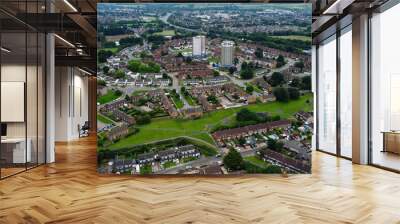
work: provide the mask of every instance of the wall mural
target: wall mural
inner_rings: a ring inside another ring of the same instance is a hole
[[[153,174],[186,174],[207,175],[269,173],[311,173],[311,138],[313,130],[313,99],[311,91],[311,4],[206,4],[202,3],[184,4],[158,4],[154,3],[134,4],[103,3],[98,6],[98,172],[102,174],[146,175]]]

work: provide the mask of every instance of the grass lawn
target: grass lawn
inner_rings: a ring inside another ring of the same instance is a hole
[[[108,92],[106,94],[99,97],[98,97],[97,101],[101,104],[104,104],[112,101],[118,98],[120,95],[117,94],[116,91],[112,90],[108,90]]]
[[[172,94],[170,95],[175,104],[177,108],[178,109],[182,108],[184,105],[183,101],[180,99],[179,95]]]
[[[257,87],[257,86],[250,83],[245,83],[246,86],[252,86],[255,92],[260,93],[264,92],[263,91]]]
[[[177,166],[176,165],[176,163],[172,161],[168,161],[163,164],[164,169],[168,169],[169,168]]]
[[[143,95],[149,91],[147,90],[137,90],[131,94],[133,95],[131,96],[139,96]]]
[[[140,174],[142,175],[146,174],[150,174],[152,173],[152,169],[151,165],[145,165],[141,167],[140,170]]]
[[[311,41],[311,36],[305,36],[293,35],[290,35],[286,36],[271,36],[273,37],[283,39],[296,40],[307,41]]]
[[[193,156],[185,158],[182,159],[182,163],[185,163],[196,160],[198,159],[195,157],[191,157]]]
[[[192,97],[189,95],[184,95],[184,97],[190,106],[195,106],[196,104]]]
[[[113,124],[114,122],[110,119],[107,117],[103,115],[98,113],[97,116],[97,120],[98,120],[103,123],[106,124]]]
[[[218,57],[214,56],[210,56],[209,58],[208,56],[208,62],[211,63],[219,63],[219,61],[220,61]]]
[[[154,33],[154,35],[165,36],[175,36],[175,30],[165,30],[161,32]]]
[[[209,132],[211,130],[217,125],[226,119],[224,118],[233,117],[236,112],[243,108],[247,108],[255,112],[267,112],[271,115],[280,115],[282,119],[285,119],[293,116],[297,112],[301,110],[308,111],[312,111],[312,94],[306,94],[308,95],[301,96],[299,100],[288,102],[290,103],[271,102],[260,104],[254,104],[242,107],[214,111],[206,114],[201,118],[193,120],[177,119],[165,118],[153,119],[151,123],[142,126],[138,126],[139,132],[136,134],[123,139],[107,148],[112,149],[116,149],[129,146],[157,141],[164,139],[175,138],[181,136],[187,136],[203,140],[211,144],[215,144]],[[305,103],[308,99],[309,103]]]
[[[258,166],[262,168],[265,168],[269,166],[270,165],[269,163],[264,161],[260,159],[256,156],[248,156],[250,157],[245,157],[243,158],[244,160],[249,162],[253,164],[254,165]]]
[[[112,47],[114,48],[102,48],[102,50],[106,50],[110,51],[114,54],[116,54],[118,52],[118,48],[116,47]]]

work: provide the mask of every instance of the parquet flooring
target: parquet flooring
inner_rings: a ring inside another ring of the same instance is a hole
[[[175,224],[180,223],[371,223],[400,223],[400,175],[368,166],[352,165],[351,162],[318,152],[313,152],[313,175],[295,175],[287,178],[276,175],[264,176],[218,177],[196,177],[178,178],[174,177],[140,178],[121,176],[99,176],[96,172],[96,146],[95,137],[66,144],[57,144],[56,163],[40,167],[7,179],[0,181],[0,223],[159,223]]]

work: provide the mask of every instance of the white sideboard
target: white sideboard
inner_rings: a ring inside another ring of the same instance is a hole
[[[16,164],[22,163],[31,162],[32,158],[32,154],[31,149],[32,143],[31,139],[28,138],[26,142],[25,143],[25,138],[8,138],[4,139],[1,139],[1,144],[13,145],[13,154],[12,156],[13,160],[12,162]],[[27,143],[26,152],[25,149],[25,144]]]

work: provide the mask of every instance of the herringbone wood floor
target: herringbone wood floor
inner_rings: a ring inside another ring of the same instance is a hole
[[[201,177],[173,178],[100,177],[96,172],[96,147],[95,138],[89,138],[78,142],[57,145],[57,163],[43,166],[19,175],[0,181],[0,223],[154,223],[323,223],[400,223],[400,175],[367,166],[353,165],[348,161],[317,152],[313,154],[313,175],[297,175],[287,178],[279,176],[228,177],[218,178]]]

